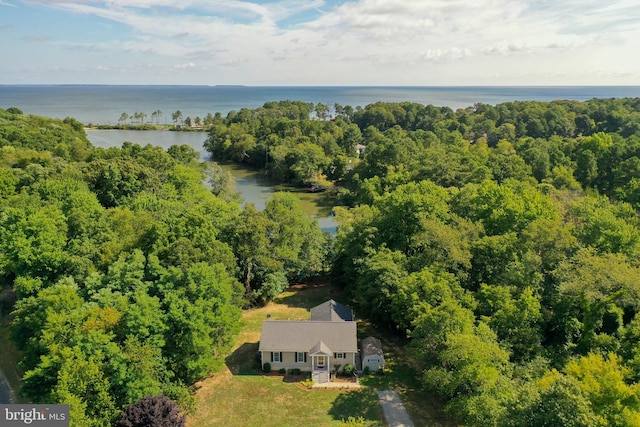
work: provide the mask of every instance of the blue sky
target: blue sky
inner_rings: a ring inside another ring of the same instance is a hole
[[[0,0],[0,84],[201,84],[298,85],[640,85],[640,2],[636,0],[389,0],[63,0]]]

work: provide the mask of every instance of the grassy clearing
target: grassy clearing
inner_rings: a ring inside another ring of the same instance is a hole
[[[361,379],[362,389],[349,391],[310,391],[296,384],[284,382],[280,377],[269,377],[261,374],[257,352],[262,322],[269,315],[271,319],[308,319],[310,308],[331,298],[346,302],[338,290],[323,284],[295,285],[264,307],[248,310],[243,313],[242,329],[233,352],[226,360],[225,367],[213,377],[196,384],[197,413],[188,418],[187,425],[193,427],[221,425],[228,426],[261,426],[266,425],[289,426],[336,426],[349,417],[363,417],[368,426],[385,426],[377,394],[377,390],[394,389],[400,393],[416,425],[424,425],[448,427],[441,410],[441,404],[420,390],[415,373],[404,358],[401,347],[403,343],[391,335],[382,333],[365,322],[359,322],[359,336],[375,335],[383,341],[387,366],[386,375],[369,377]]]

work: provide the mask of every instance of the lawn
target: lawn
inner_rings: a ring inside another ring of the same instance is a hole
[[[187,426],[261,426],[266,425],[289,426],[336,426],[349,417],[362,417],[368,426],[384,426],[382,411],[378,401],[377,391],[392,388],[400,393],[416,425],[449,426],[442,413],[440,404],[418,389],[416,375],[403,358],[401,341],[388,334],[381,333],[366,322],[359,322],[359,335],[374,334],[382,340],[388,367],[385,375],[368,377],[361,380],[362,388],[358,390],[344,391],[312,391],[293,383],[284,382],[281,377],[265,376],[260,372],[257,352],[262,322],[268,316],[272,319],[308,319],[310,308],[332,298],[342,302],[347,302],[336,289],[324,284],[294,285],[275,300],[264,307],[243,311],[242,329],[238,337],[234,351],[226,360],[226,364],[220,372],[196,385],[197,412],[187,420]]]

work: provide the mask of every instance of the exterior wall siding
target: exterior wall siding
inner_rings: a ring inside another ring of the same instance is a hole
[[[296,362],[296,352],[282,352],[282,362],[272,362],[271,359],[272,352],[266,351],[262,351],[261,353],[262,367],[266,363],[271,364],[271,369],[276,371],[283,368],[286,369],[299,369],[302,371],[312,371],[312,357],[307,353],[307,363],[300,363]],[[341,364],[340,370],[342,370],[347,363],[355,366],[355,353],[346,353],[346,359],[337,359],[329,355],[328,368],[333,371],[333,365],[338,363]]]
[[[362,364],[363,369],[368,366],[372,371],[376,371],[381,368],[384,368],[385,364],[384,359],[382,356],[368,356],[363,359]]]
[[[272,357],[271,356],[272,352],[262,351],[262,364],[267,363],[271,365],[272,370],[278,370],[282,368],[287,369],[294,369],[296,368],[302,371],[312,371],[311,362],[311,357],[307,352],[307,362],[305,363],[296,362],[296,352],[282,352],[282,362],[271,362]]]

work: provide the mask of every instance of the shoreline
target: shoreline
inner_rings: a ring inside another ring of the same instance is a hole
[[[203,127],[199,128],[192,128],[187,126],[165,125],[153,124],[131,125],[121,125],[99,124],[89,123],[84,125],[84,130],[96,131],[97,130],[113,130],[136,131],[163,131],[186,132],[207,132],[208,130]]]

